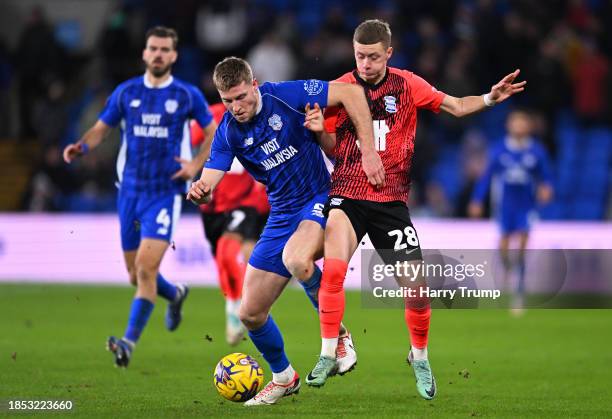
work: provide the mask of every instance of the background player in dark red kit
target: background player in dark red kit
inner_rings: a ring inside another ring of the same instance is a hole
[[[355,31],[353,41],[357,69],[342,76],[336,81],[358,84],[364,87],[372,116],[376,148],[381,157],[385,172],[385,182],[381,187],[369,183],[360,165],[361,155],[359,139],[344,109],[331,109],[326,112],[325,128],[328,133],[322,132],[321,122],[313,116],[310,123],[320,128],[320,141],[325,150],[335,158],[330,195],[326,208],[328,219],[325,235],[325,261],[319,297],[319,306],[322,343],[321,357],[305,381],[310,385],[322,386],[328,377],[334,375],[337,369],[335,358],[339,324],[343,317],[345,304],[343,284],[349,261],[363,236],[367,234],[385,263],[392,264],[399,259],[419,262],[422,258],[418,237],[411,221],[407,205],[418,109],[427,109],[437,113],[441,110],[458,117],[469,115],[494,105],[523,90],[526,82],[512,84],[520,70],[507,75],[485,95],[457,98],[438,91],[423,79],[409,71],[386,66],[392,54],[390,26],[381,20],[369,20],[360,24]],[[410,333],[411,345],[409,360],[414,369],[419,394],[426,399],[433,399],[437,390],[427,355],[427,342],[431,310],[427,298],[412,298],[406,301],[405,318]],[[397,278],[401,286],[421,285],[421,278],[412,284],[408,278]]]
[[[226,340],[231,345],[236,345],[243,339],[244,329],[238,315],[238,309],[240,305],[245,268],[257,240],[261,233],[269,212],[269,205],[264,186],[255,181],[251,175],[247,173],[236,159],[232,167],[217,187],[211,202],[200,206],[205,234],[209,242],[216,262],[220,287],[226,301]],[[204,146],[203,130],[194,119],[191,124],[192,145],[210,147],[210,143]],[[226,109],[222,102],[209,106],[216,123],[220,122]]]

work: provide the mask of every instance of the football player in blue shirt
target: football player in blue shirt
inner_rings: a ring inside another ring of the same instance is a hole
[[[64,151],[64,159],[68,163],[99,145],[113,127],[120,125],[122,141],[117,162],[118,188],[118,209],[123,252],[131,283],[137,287],[125,333],[121,340],[111,336],[106,344],[113,353],[117,367],[127,367],[133,350],[152,312],[157,294],[169,301],[165,320],[167,329],[175,331],[181,320],[181,308],[188,294],[186,285],[173,285],[158,272],[161,261],[171,241],[181,209],[182,194],[186,192],[189,182],[200,170],[209,153],[210,147],[203,147],[195,158],[191,160],[189,119],[194,118],[205,130],[206,139],[211,140],[216,127],[206,101],[200,91],[194,86],[174,78],[171,74],[171,69],[177,58],[177,34],[172,28],[156,27],[148,30],[142,58],[146,65],[145,74],[122,83],[113,91],[95,125],[86,132],[78,142],[68,145]]]
[[[250,257],[245,276],[242,299],[239,313],[252,341],[269,364],[273,373],[273,380],[252,399],[245,403],[249,406],[275,404],[280,398],[299,392],[300,380],[286,356],[282,336],[269,311],[292,275],[300,281],[316,306],[321,272],[313,262],[322,256],[325,220],[323,210],[328,194],[330,179],[319,145],[310,125],[320,116],[320,107],[344,105],[356,128],[361,145],[363,170],[372,185],[379,186],[384,184],[384,170],[379,156],[374,147],[373,124],[363,89],[356,85],[310,80],[257,84],[248,62],[231,56],[216,65],[213,77],[214,83],[227,110],[213,139],[210,157],[199,180],[192,185],[187,198],[200,205],[208,200],[235,157],[256,180],[266,185],[271,210],[267,224]],[[356,356],[346,366],[350,369],[356,360]]]
[[[516,298],[513,308],[522,309],[525,281],[525,266],[524,253],[528,240],[531,223],[538,205],[548,203],[552,197],[552,178],[549,160],[545,149],[531,136],[532,122],[530,115],[524,110],[514,110],[507,118],[507,135],[503,143],[493,150],[487,169],[476,185],[468,211],[471,217],[481,217],[483,212],[483,202],[492,183],[493,183],[493,198],[497,221],[501,229],[500,250],[506,276],[511,272],[513,263],[509,255],[510,240],[514,237],[518,238],[518,258],[516,262],[519,274]]]

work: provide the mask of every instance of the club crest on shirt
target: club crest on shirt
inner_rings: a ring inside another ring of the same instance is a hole
[[[394,96],[384,96],[385,108],[389,113],[393,113],[397,112],[397,108],[396,99]]]
[[[522,164],[527,167],[530,168],[534,167],[536,164],[536,158],[533,154],[529,153],[522,156]]]
[[[304,81],[304,88],[308,95],[313,96],[318,94],[322,91],[324,86],[322,81],[314,79],[312,79]]]
[[[172,99],[168,99],[165,103],[165,108],[166,112],[171,114],[175,113],[178,107],[178,103],[176,100]]]
[[[268,122],[270,126],[273,130],[278,131],[282,128],[283,124],[281,119],[279,115],[275,114],[273,114],[268,120]]]

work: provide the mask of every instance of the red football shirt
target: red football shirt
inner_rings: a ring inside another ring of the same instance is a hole
[[[380,202],[400,201],[407,202],[410,183],[410,172],[414,150],[414,144],[418,109],[428,109],[437,113],[445,96],[443,92],[437,90],[422,78],[409,71],[388,67],[385,77],[376,85],[371,85],[362,80],[355,71],[343,75],[335,81],[362,85],[365,91],[374,124],[375,145],[381,157],[385,172],[385,186],[377,189],[369,183],[362,167],[355,128],[344,108],[327,108],[325,114],[325,130],[336,134],[337,142],[332,154],[335,160],[330,195],[339,195],[347,198]]]
[[[200,206],[200,211],[208,213],[221,213],[245,206],[250,207],[254,207],[259,213],[264,214],[269,212],[269,205],[264,186],[257,183],[252,177],[236,160],[231,169],[224,177],[215,189],[213,194],[213,198],[211,202]],[[204,140],[203,131],[197,121],[191,120],[191,141],[193,146],[199,146]],[[219,124],[226,110],[224,104],[218,103],[210,106],[211,112],[215,121]]]

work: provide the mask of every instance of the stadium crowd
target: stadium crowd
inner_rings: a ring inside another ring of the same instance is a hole
[[[76,52],[70,31],[54,26],[43,8],[35,7],[23,24],[17,47],[11,50],[0,37],[0,138],[18,138],[21,143],[36,142],[41,155],[32,156],[32,177],[21,209],[35,211],[111,211],[115,210],[114,162],[119,144],[119,134],[73,168],[61,162],[61,149],[95,120],[112,87],[144,70],[139,58],[143,45],[142,35],[148,27],[161,24],[177,28],[179,35],[179,59],[172,72],[178,77],[199,86],[211,104],[219,100],[211,78],[213,66],[225,56],[232,55],[248,58],[259,81],[277,81],[298,78],[334,79],[355,66],[350,38],[355,27],[363,18],[385,18],[394,29],[392,65],[413,71],[441,90],[456,96],[488,91],[499,75],[521,68],[521,78],[528,81],[526,93],[489,111],[463,120],[420,114],[410,207],[415,216],[464,217],[473,185],[485,169],[489,147],[503,139],[505,118],[513,106],[527,108],[534,117],[535,135],[542,141],[553,159],[555,199],[540,212],[547,219],[605,219],[611,217],[610,171],[612,166],[612,30],[612,2],[601,0],[552,0],[544,2],[524,0],[416,0],[412,1],[314,0],[308,2],[273,0],[177,0],[170,5],[162,0],[119,0],[107,16],[94,49]]]

